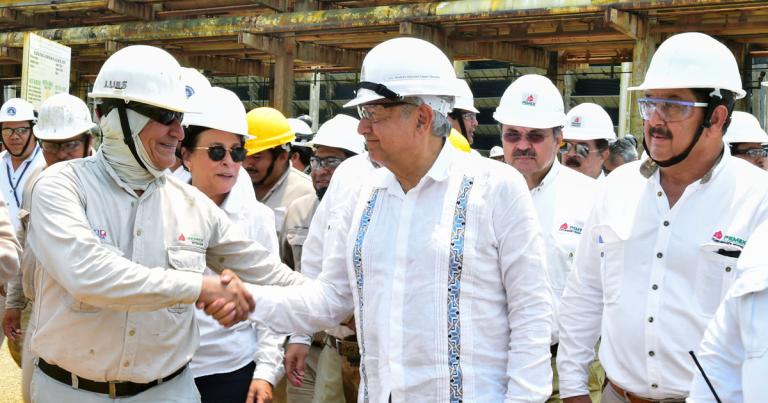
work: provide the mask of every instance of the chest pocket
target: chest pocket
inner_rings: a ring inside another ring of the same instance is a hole
[[[732,246],[712,243],[701,245],[697,259],[697,267],[695,289],[696,299],[700,307],[703,314],[708,317],[712,316],[735,279],[737,258],[723,255],[725,253],[737,252],[741,249]]]
[[[613,229],[605,225],[600,225],[594,229],[599,236],[598,243],[598,249],[600,257],[600,263],[601,277],[603,284],[603,300],[605,304],[614,304],[619,302],[622,293],[624,273],[624,265],[625,241],[619,237]]]
[[[206,266],[205,255],[205,251],[201,248],[190,246],[172,246],[167,249],[169,267],[175,270],[198,273],[202,274],[205,270]],[[169,312],[177,314],[185,313],[191,310],[191,304],[178,304],[167,308]]]

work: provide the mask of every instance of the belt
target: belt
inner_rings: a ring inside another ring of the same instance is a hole
[[[623,398],[630,403],[685,403],[685,398],[676,398],[654,399],[648,399],[640,397],[632,393],[628,392],[619,386],[609,380],[608,381],[609,385]]]
[[[40,358],[37,364],[38,368],[45,374],[56,381],[72,386],[73,388],[101,394],[109,395],[110,398],[127,397],[136,395],[158,385],[171,380],[183,372],[187,366],[186,364],[171,374],[163,378],[146,383],[120,382],[98,382],[82,378],[58,366],[48,363]]]
[[[331,335],[327,335],[326,340],[327,345],[337,351],[339,355],[346,357],[350,364],[355,365],[359,365],[360,355],[358,344],[355,335],[348,336],[352,340],[340,339]]]

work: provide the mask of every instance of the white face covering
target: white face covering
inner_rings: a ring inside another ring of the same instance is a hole
[[[101,149],[107,161],[113,168],[119,177],[134,190],[145,190],[151,182],[165,173],[153,165],[139,137],[140,132],[149,123],[150,119],[130,109],[126,110],[128,120],[137,152],[142,162],[147,168],[146,170],[138,163],[123,139],[123,134],[118,110],[115,108],[102,118],[100,122],[103,138]]]

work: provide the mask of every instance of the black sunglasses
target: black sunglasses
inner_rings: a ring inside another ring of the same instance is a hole
[[[175,120],[180,123],[182,122],[184,116],[184,112],[177,112],[144,104],[132,103],[128,103],[127,108],[132,110],[166,126],[170,124]]]
[[[225,157],[228,150],[233,162],[241,162],[245,160],[246,156],[246,150],[243,146],[238,146],[231,149],[227,149],[223,146],[215,145],[217,146],[205,147],[195,147],[195,149],[204,149],[208,151],[208,157],[213,161],[217,162],[223,160]]]

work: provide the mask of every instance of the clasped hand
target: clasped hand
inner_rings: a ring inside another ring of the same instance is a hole
[[[202,289],[196,305],[199,309],[203,309],[205,313],[211,316],[219,322],[222,326],[229,327],[247,319],[250,312],[254,312],[255,302],[252,296],[243,283],[231,270],[223,270],[220,276],[204,276],[203,279]]]

